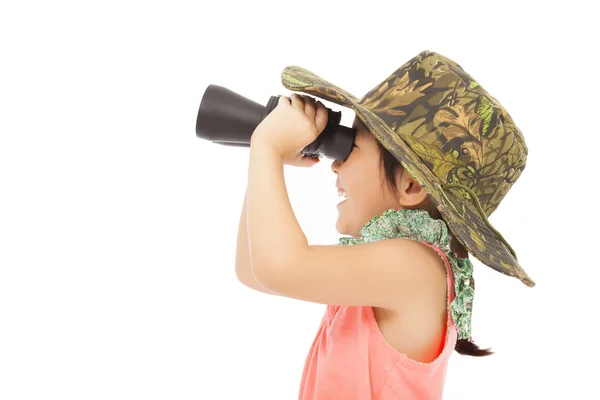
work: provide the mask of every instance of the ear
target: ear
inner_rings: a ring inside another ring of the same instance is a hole
[[[402,207],[407,208],[414,208],[426,203],[428,197],[428,193],[425,190],[419,183],[407,170],[403,169],[400,174],[399,181],[397,186],[398,190],[398,198]]]

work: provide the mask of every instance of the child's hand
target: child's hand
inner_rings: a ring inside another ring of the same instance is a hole
[[[277,106],[256,128],[251,138],[251,144],[259,141],[272,147],[282,159],[284,164],[309,167],[317,163],[319,159],[305,156],[301,153],[302,149],[317,139],[327,124],[327,110],[324,105],[307,96],[300,96],[293,93],[289,98],[281,95]]]

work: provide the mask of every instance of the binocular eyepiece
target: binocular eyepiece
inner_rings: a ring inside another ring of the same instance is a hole
[[[255,129],[266,116],[276,107],[280,96],[271,96],[266,106],[261,105],[223,87],[211,84],[206,90],[201,101],[196,123],[196,133],[197,137],[222,145],[242,147],[250,147],[250,139]],[[341,113],[328,109],[328,121],[326,127],[316,140],[305,147],[302,151],[304,155],[315,157],[325,157],[345,161],[351,152],[357,130],[340,125]]]

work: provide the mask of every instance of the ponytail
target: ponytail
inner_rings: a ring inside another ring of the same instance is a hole
[[[494,354],[490,349],[482,349],[478,347],[475,343],[470,342],[466,339],[458,339],[456,344],[455,349],[459,354],[472,356],[476,357],[480,357],[487,356]]]

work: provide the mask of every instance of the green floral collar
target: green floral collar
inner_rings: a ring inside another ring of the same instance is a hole
[[[471,321],[474,292],[473,266],[469,258],[457,258],[450,249],[450,236],[446,223],[442,220],[434,220],[425,210],[389,209],[380,215],[376,216],[359,230],[359,237],[343,237],[338,240],[341,245],[353,245],[394,238],[403,238],[425,242],[442,250],[448,259],[453,271],[456,297],[450,305],[451,312],[458,334],[458,338],[471,340]]]

